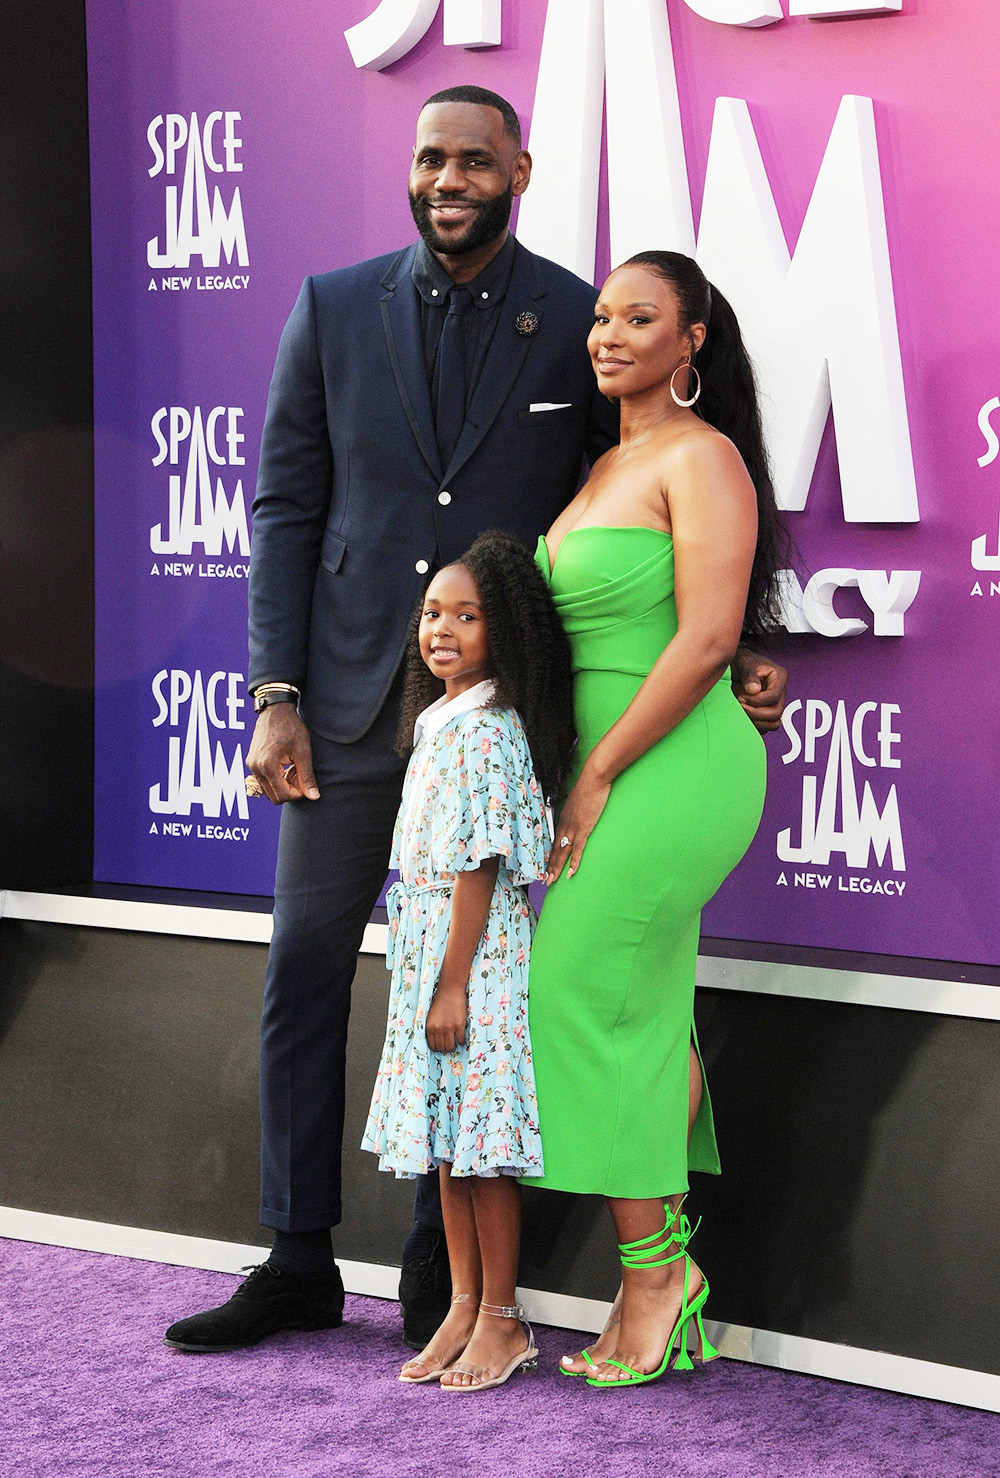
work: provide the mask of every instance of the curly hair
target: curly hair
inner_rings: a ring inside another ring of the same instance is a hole
[[[468,569],[478,588],[489,640],[489,675],[495,686],[495,705],[516,709],[525,731],[538,781],[546,800],[556,797],[575,739],[572,702],[572,674],[569,644],[542,574],[524,544],[505,532],[491,530],[480,535],[457,563]],[[410,754],[415,721],[421,711],[445,692],[445,685],[426,666],[419,651],[418,630],[425,601],[422,597],[412,617],[405,658],[405,673],[397,748],[403,756]]]

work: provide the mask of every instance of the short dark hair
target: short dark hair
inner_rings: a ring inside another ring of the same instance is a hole
[[[520,151],[522,144],[522,136],[519,118],[512,105],[498,94],[488,89],[469,84],[450,87],[434,94],[425,101],[422,107],[442,103],[466,103],[495,108],[502,115],[505,131]]]

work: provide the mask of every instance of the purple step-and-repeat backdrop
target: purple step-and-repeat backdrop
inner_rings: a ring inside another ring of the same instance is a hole
[[[249,513],[266,392],[279,334],[303,276],[390,250],[412,239],[405,184],[415,115],[429,92],[467,80],[499,90],[519,109],[537,165],[517,229],[528,245],[599,281],[611,262],[645,246],[691,248],[737,308],[761,371],[778,482],[797,548],[786,586],[790,701],[782,731],[769,739],[769,797],[756,844],[705,914],[708,934],[991,964],[1000,960],[996,852],[989,818],[998,807],[996,635],[1000,622],[1000,309],[994,288],[1000,205],[994,178],[1000,135],[993,76],[1000,21],[990,0],[449,0],[198,0],[88,0],[94,248],[98,684],[95,879],[260,895],[270,892],[278,816],[266,803],[246,804],[241,777],[253,719],[245,688]]]

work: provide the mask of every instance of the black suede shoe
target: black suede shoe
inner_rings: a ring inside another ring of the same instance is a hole
[[[164,1344],[185,1352],[224,1352],[255,1345],[272,1334],[285,1330],[312,1331],[339,1327],[343,1321],[344,1291],[340,1270],[335,1267],[332,1274],[310,1278],[300,1277],[265,1263],[256,1267],[224,1305],[173,1323],[166,1332]]]
[[[443,1233],[434,1233],[426,1254],[405,1263],[401,1270],[399,1297],[403,1319],[403,1342],[407,1347],[418,1351],[423,1349],[449,1312],[452,1288],[446,1243]]]

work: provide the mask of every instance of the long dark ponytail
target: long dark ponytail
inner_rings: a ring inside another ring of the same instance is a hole
[[[668,251],[648,251],[633,256],[623,265],[645,267],[672,284],[679,302],[681,332],[687,332],[694,323],[706,324],[706,339],[692,361],[701,379],[701,394],[695,410],[708,423],[728,437],[739,451],[756,490],[758,514],[757,544],[750,578],[743,634],[752,637],[767,635],[781,626],[777,572],[787,557],[788,537],[777,508],[761,423],[756,379],[734,311],[722,294],[710,285],[697,263],[685,254]],[[681,390],[684,399],[691,393]]]

